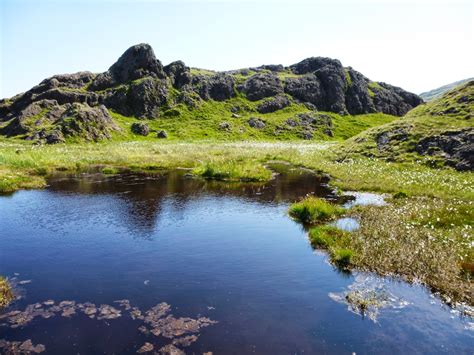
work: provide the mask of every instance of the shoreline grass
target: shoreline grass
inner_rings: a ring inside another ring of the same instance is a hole
[[[323,222],[334,218],[343,214],[345,211],[343,208],[334,204],[313,196],[308,196],[302,200],[294,203],[289,207],[289,212],[290,216],[299,221],[305,224],[313,225],[317,223]]]
[[[0,277],[0,310],[7,307],[13,300],[14,298],[13,291],[11,286],[7,279],[1,276]]]
[[[13,139],[0,139],[0,192],[11,192],[25,188],[41,188],[46,186],[47,177],[57,171],[76,172],[98,167],[109,173],[125,170],[130,170],[144,173],[160,169],[188,168],[196,175],[212,179],[263,181],[271,179],[273,173],[264,166],[270,161],[280,161],[326,173],[331,176],[330,184],[334,187],[346,190],[385,192],[395,196],[388,206],[356,208],[349,212],[359,219],[362,228],[344,238],[344,243],[329,245],[324,248],[333,250],[333,260],[341,265],[350,266],[384,275],[398,275],[410,281],[418,280],[451,298],[474,303],[472,292],[472,267],[474,263],[474,239],[473,235],[474,207],[474,174],[470,172],[459,172],[450,168],[434,169],[417,162],[397,163],[368,158],[348,159],[338,162],[336,154],[338,143],[274,142],[151,142],[141,141],[35,146],[30,143]]]

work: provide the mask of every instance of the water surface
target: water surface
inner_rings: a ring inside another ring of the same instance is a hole
[[[351,274],[340,272],[328,263],[326,255],[310,247],[305,230],[286,215],[289,203],[309,193],[332,199],[338,199],[326,185],[327,181],[304,171],[283,174],[266,185],[210,182],[187,177],[185,172],[176,171],[168,174],[151,176],[134,175],[108,176],[93,174],[71,177],[57,176],[46,190],[21,191],[7,197],[0,197],[0,274],[31,282],[19,286],[24,296],[8,310],[24,310],[27,305],[52,299],[56,301],[68,300],[118,306],[113,301],[124,299],[144,311],[161,302],[169,303],[174,317],[208,317],[217,323],[201,329],[197,340],[188,347],[179,347],[188,353],[240,354],[367,353],[472,353],[474,338],[469,321],[454,314],[423,288],[391,280],[382,280],[366,274]],[[68,318],[59,314],[48,319],[37,318],[20,328],[0,327],[0,338],[10,341],[31,339],[34,344],[44,344],[47,354],[135,353],[146,341],[154,344],[156,349],[171,342],[168,338],[140,333],[138,327],[142,324],[123,311],[120,318],[100,321],[81,314]],[[381,308],[375,322],[348,310],[348,306],[331,296],[341,294],[367,279],[380,284],[403,306]]]

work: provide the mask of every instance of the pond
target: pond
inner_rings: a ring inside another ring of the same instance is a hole
[[[378,278],[370,274],[341,272],[331,266],[324,252],[312,250],[303,227],[286,216],[289,203],[309,193],[335,200],[339,199],[327,185],[327,178],[319,177],[307,171],[288,169],[267,184],[217,182],[191,178],[183,170],[153,175],[128,174],[108,176],[95,173],[53,177],[45,190],[20,191],[10,196],[0,197],[0,273],[13,279],[21,298],[0,316],[0,354],[10,347],[51,354],[124,354],[160,350],[164,353],[262,354],[343,353],[473,353],[474,335],[472,320],[464,318],[442,304],[423,287],[394,280]],[[346,303],[346,294],[360,288],[383,292],[381,307],[361,316],[357,310]]]

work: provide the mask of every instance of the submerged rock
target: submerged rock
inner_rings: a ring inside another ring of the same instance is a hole
[[[153,344],[147,342],[136,352],[139,353],[145,353],[150,352],[154,350],[154,348]]]

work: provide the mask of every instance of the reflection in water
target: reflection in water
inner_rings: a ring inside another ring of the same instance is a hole
[[[7,198],[0,198],[0,273],[9,276],[16,275],[24,281],[22,297],[6,310],[0,338],[6,339],[0,345],[20,348],[42,350],[45,346],[47,354],[132,354],[149,352],[202,354],[208,352],[230,354],[255,353],[261,354],[344,353],[469,353],[473,347],[474,334],[465,318],[455,317],[422,287],[386,279],[373,278],[384,283],[384,292],[367,294],[358,288],[349,297],[356,311],[381,304],[384,308],[370,309],[370,316],[377,312],[377,325],[347,311],[347,305],[333,301],[328,295],[337,295],[345,303],[355,280],[353,274],[339,272],[329,265],[326,254],[315,253],[308,242],[306,230],[286,216],[289,203],[311,193],[344,203],[327,188],[327,179],[316,176],[307,171],[272,165],[281,174],[266,184],[216,182],[190,178],[184,170],[156,175],[131,174],[116,176],[89,174],[71,177],[55,176],[47,190],[21,191]],[[390,295],[407,302],[407,307],[394,309],[387,301]],[[169,304],[173,305],[173,317],[169,312]]]
[[[96,194],[113,196],[121,217],[126,219],[125,224],[132,228],[134,232],[140,231],[143,236],[152,233],[165,207],[167,214],[172,214],[174,219],[181,219],[190,201],[195,201],[204,192],[208,195],[212,195],[224,197],[236,197],[253,203],[270,204],[276,204],[284,202],[292,202],[308,194],[312,194],[334,200],[338,198],[327,184],[329,178],[317,175],[306,169],[291,168],[275,164],[271,167],[282,172],[271,181],[266,183],[232,182],[226,182],[193,178],[184,170],[175,170],[158,174],[123,174],[119,175],[83,174],[72,176],[57,175],[50,179],[49,191],[61,194]]]

